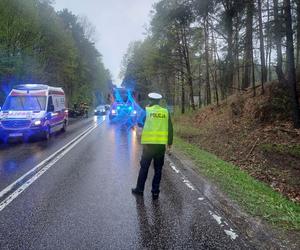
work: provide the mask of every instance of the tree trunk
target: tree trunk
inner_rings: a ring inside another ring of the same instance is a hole
[[[261,66],[261,85],[262,87],[261,94],[264,94],[264,83],[266,82],[267,76],[267,72],[265,60],[264,42],[263,29],[262,19],[262,15],[261,0],[257,0],[258,6],[259,24],[259,28],[260,44],[260,48]]]
[[[278,13],[278,0],[273,0],[274,6],[274,15],[275,31],[275,40],[277,55],[277,62],[276,71],[278,78],[278,79],[280,82],[284,81],[284,74],[282,70],[282,48],[281,44],[282,40],[281,28],[281,24]]]
[[[245,67],[244,76],[243,89],[247,88],[250,86],[251,74],[252,63],[253,49],[252,41],[253,33],[253,17],[254,7],[253,0],[249,0],[247,3],[246,20],[246,27],[245,46]]]
[[[181,71],[180,75],[181,79],[181,113],[184,114],[185,112],[185,85],[184,87],[185,83],[184,74],[183,64],[183,60],[182,53],[180,53],[180,63]]]
[[[256,95],[256,91],[255,78],[255,70],[254,57],[252,52],[252,83],[253,93],[253,97],[257,96]]]
[[[270,72],[269,69],[269,65],[268,67],[269,63],[268,58],[269,58],[270,42],[271,38],[270,37],[270,26],[269,28],[270,20],[270,15],[269,0],[267,0],[266,3],[267,14],[267,18],[266,35],[266,55],[265,59],[267,70],[266,68],[267,72],[267,79],[268,81],[268,76]]]
[[[240,92],[241,87],[240,80],[240,70],[239,53],[239,22],[240,20],[239,15],[238,13],[236,17],[235,32],[235,58],[236,62],[235,65],[236,69],[237,81],[236,87]]]
[[[218,84],[217,67],[217,47],[215,43],[214,34],[214,32],[212,32],[212,41],[213,51],[213,55],[214,69],[212,73],[213,77],[214,87],[215,93],[215,97],[217,104],[218,107],[219,105],[219,99],[218,88]]]
[[[227,88],[230,94],[233,92],[233,70],[234,66],[233,57],[233,14],[234,10],[230,2],[229,4],[224,6],[225,8],[225,23],[227,34],[227,49],[226,66],[226,70],[225,74],[226,78],[225,79]]]
[[[185,90],[184,81],[184,77],[182,75],[184,73],[181,73],[181,112],[183,115],[185,112]]]
[[[199,95],[198,104],[199,108],[203,107],[202,106],[201,92],[202,78],[201,63],[201,62],[200,60],[199,67],[199,79],[198,94]]]
[[[288,64],[287,73],[287,80],[290,90],[292,106],[294,126],[296,128],[300,128],[300,115],[299,102],[297,92],[296,76],[295,69],[294,52],[293,37],[292,22],[291,11],[291,7],[290,0],[284,0],[285,17],[286,29],[286,34],[287,40],[286,38],[287,54],[287,66]]]
[[[297,80],[300,79],[300,0],[296,0],[295,2],[297,7],[296,9],[297,15],[297,37],[296,54],[296,74]]]
[[[189,47],[187,40],[186,29],[185,27],[182,27],[181,32],[183,34],[181,34],[183,57],[185,61],[186,70],[187,76],[187,81],[189,88],[189,93],[190,103],[193,111],[194,110],[195,110],[194,96],[193,83],[193,78],[191,68],[190,58]]]
[[[206,101],[207,105],[211,104],[211,91],[210,84],[209,67],[209,54],[208,41],[209,37],[208,24],[207,17],[204,24],[205,36],[205,53],[206,71]]]

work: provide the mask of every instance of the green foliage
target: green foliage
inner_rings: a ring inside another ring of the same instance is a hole
[[[299,157],[300,159],[300,145],[293,145],[275,144],[261,144],[260,147],[263,151],[272,153],[287,154],[295,157]]]
[[[190,101],[193,94],[193,82],[199,67],[199,64],[195,58],[195,54],[201,51],[203,34],[199,26],[193,26],[196,20],[195,12],[193,8],[192,1],[170,0],[161,0],[155,5],[148,36],[144,41],[132,43],[129,47],[126,55],[123,61],[123,73],[124,79],[123,86],[133,86],[145,97],[146,93],[150,91],[159,91],[165,96],[167,103],[173,105],[178,102],[180,93],[179,88],[187,83]]]
[[[162,88],[157,83],[157,78],[159,74],[159,68],[161,64],[162,57],[160,56],[159,51],[152,39],[146,39],[143,43],[139,42],[135,42],[130,45],[126,54],[123,59],[123,69],[122,76],[124,77],[123,84],[126,87],[133,87],[141,93],[145,94],[150,91],[160,90]]]
[[[68,98],[69,105],[79,101],[84,101],[90,104],[97,104],[105,101],[104,98],[107,94],[108,90],[108,83],[110,79],[110,74],[105,68],[100,54],[97,50],[92,42],[86,37],[84,24],[81,24],[78,18],[67,10],[57,13],[51,5],[51,1],[29,0],[1,0],[0,6],[0,102],[3,102],[4,95],[3,91],[9,89],[14,85],[20,83],[43,83],[55,86],[60,86],[64,88]]]
[[[274,191],[268,186],[263,183],[256,180],[245,172],[232,164],[224,161],[218,158],[214,155],[203,150],[179,138],[175,138],[175,146],[189,156],[196,162],[200,172],[215,181],[221,189],[240,205],[249,213],[254,216],[259,216],[270,222],[280,228],[300,230],[300,208],[299,204],[293,203],[279,193]]]

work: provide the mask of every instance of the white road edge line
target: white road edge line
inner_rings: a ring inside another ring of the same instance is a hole
[[[7,187],[3,190],[0,193],[0,199],[10,192],[16,185],[28,176],[33,173],[41,167],[43,168],[38,171],[38,172],[22,185],[15,191],[6,198],[0,203],[0,212],[9,204],[16,198],[32,184],[43,174],[65,155],[81,141],[94,130],[98,127],[98,124],[95,124],[76,137],[71,141],[44,160]],[[43,167],[41,166],[46,165]]]
[[[209,210],[209,213],[212,217],[218,224],[223,230],[227,236],[228,236],[232,239],[230,240],[235,240],[238,236],[238,235],[233,229],[229,227],[228,223],[221,217],[219,216],[215,213]],[[199,190],[194,187],[193,185],[183,173],[181,173],[179,169],[178,169],[168,155],[167,157],[166,155],[166,159],[169,163],[169,165],[176,174],[180,174],[181,176],[181,178],[184,184],[193,191],[195,191],[199,194],[201,194]],[[204,199],[203,197],[199,197],[198,199],[199,201],[203,201]],[[226,229],[222,228],[224,227],[228,229]]]
[[[173,165],[170,165],[171,167],[174,171],[175,172],[176,172],[177,174],[181,172]]]

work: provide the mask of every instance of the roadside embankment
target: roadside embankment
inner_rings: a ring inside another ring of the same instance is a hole
[[[215,182],[231,198],[239,203],[246,211],[252,215],[261,217],[275,225],[286,228],[300,230],[300,131],[292,128],[292,124],[289,118],[287,100],[283,99],[280,90],[273,85],[268,87],[265,95],[254,97],[248,94],[233,96],[218,106],[210,106],[195,112],[189,112],[184,115],[175,115],[175,146],[193,159],[199,167],[200,172]]]

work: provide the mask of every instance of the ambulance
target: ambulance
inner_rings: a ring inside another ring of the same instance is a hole
[[[38,136],[48,140],[52,134],[58,131],[66,132],[68,124],[68,111],[66,108],[66,101],[65,94],[62,88],[52,87],[47,85],[33,84],[27,84],[23,85],[19,85],[13,88],[7,97],[2,108],[0,110],[0,138],[5,141],[12,138],[20,138],[29,139],[33,136]]]

